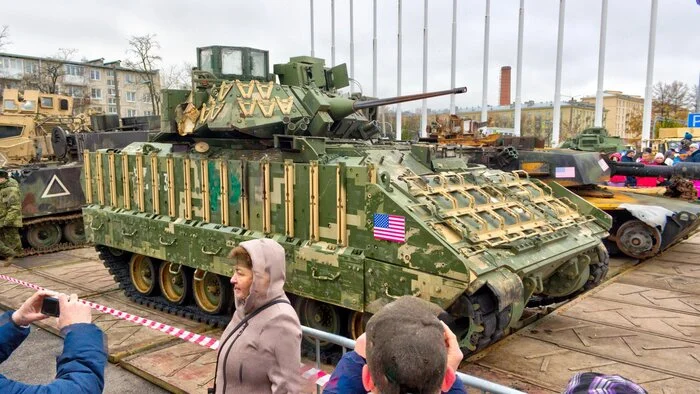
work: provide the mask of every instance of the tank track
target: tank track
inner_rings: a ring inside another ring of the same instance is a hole
[[[129,261],[132,253],[126,252],[119,256],[115,256],[108,247],[98,245],[96,248],[103,263],[112,275],[126,296],[135,303],[151,308],[186,318],[215,327],[222,328],[226,327],[231,319],[231,315],[210,315],[200,310],[195,305],[187,305],[179,306],[171,304],[163,296],[146,296],[136,291],[131,281],[129,271]]]
[[[129,261],[132,255],[129,251],[117,256],[111,252],[109,247],[98,245],[94,247],[103,263],[128,298],[137,304],[206,324],[216,328],[225,328],[230,321],[232,313],[224,315],[210,315],[200,310],[194,305],[177,306],[170,303],[162,296],[146,296],[136,291],[131,281],[129,271]],[[340,347],[333,347],[329,349],[321,349],[321,362],[329,364],[338,362],[342,355]],[[315,347],[311,346],[306,342],[302,340],[302,355],[315,361]]]
[[[496,298],[490,292],[480,291],[472,295],[462,294],[441,318],[460,338],[468,335],[470,345],[462,348],[465,358],[469,357],[506,336],[510,333],[509,325],[512,309],[510,305],[498,311]],[[126,252],[118,256],[111,252],[109,247],[97,245],[96,248],[102,261],[126,295],[133,302],[158,310],[183,317],[215,327],[224,328],[230,322],[231,314],[221,315],[210,315],[200,310],[194,305],[177,306],[170,303],[162,296],[146,296],[136,291],[131,282],[129,271],[129,261],[132,253]],[[528,303],[528,307],[544,305],[565,301],[575,297],[582,292],[595,287],[602,282],[608,270],[608,254],[601,244],[596,250],[599,261],[592,265],[592,271],[588,281],[582,290],[566,297],[538,297]],[[340,347],[334,346],[321,349],[321,363],[336,364],[342,355]],[[314,360],[316,355],[315,347],[306,341],[302,341],[302,356]]]
[[[23,252],[16,257],[24,257],[44,254],[80,248],[91,245],[87,242],[77,244],[69,242],[62,242],[50,247],[37,249],[38,248],[29,247],[23,248]],[[43,217],[29,220],[23,222],[23,229],[31,225],[45,223],[52,223],[63,224],[69,221],[82,218],[82,213],[72,214],[73,215]],[[26,243],[26,240],[22,239],[23,243]]]

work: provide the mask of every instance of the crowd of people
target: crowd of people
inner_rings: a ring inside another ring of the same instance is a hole
[[[300,375],[302,331],[298,318],[284,291],[286,266],[284,248],[273,240],[264,238],[241,242],[229,255],[235,268],[231,281],[236,308],[230,323],[223,333],[218,351],[213,387],[209,389],[209,393],[303,393],[311,390]],[[408,394],[467,393],[456,372],[464,358],[457,338],[445,321],[448,314],[438,306],[413,296],[404,296],[386,305],[368,320],[365,333],[357,339],[355,349],[344,354],[324,389],[325,394],[343,393]],[[40,312],[44,297],[58,297],[60,308],[58,326],[65,339],[63,352],[57,359],[56,379],[49,384],[31,386],[0,376],[0,392],[13,394],[26,393],[101,393],[104,387],[104,372],[107,361],[106,339],[104,334],[91,320],[91,309],[76,296],[40,291],[33,295],[16,311],[9,311],[0,316],[0,362],[4,362],[29,334],[29,324],[49,317]],[[582,373],[574,376],[566,388],[566,394],[596,392],[646,394],[640,386],[620,376],[595,373]]]
[[[687,162],[700,163],[700,144],[692,142],[692,135],[687,132],[679,147],[669,149],[664,153],[657,153],[654,155],[652,149],[648,147],[643,150],[639,156],[635,149],[631,149],[621,152],[615,152],[609,155],[609,159],[614,162],[619,162],[638,163],[646,165],[659,166],[672,166],[681,162]],[[616,186],[641,187],[649,187],[666,186],[667,180],[663,177],[612,175],[607,185]]]

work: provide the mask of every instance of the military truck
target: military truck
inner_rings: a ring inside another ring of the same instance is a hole
[[[82,171],[82,153],[84,149],[94,150],[99,147],[114,148],[122,147],[133,141],[147,141],[149,131],[143,130],[119,131],[119,120],[116,115],[84,114],[73,115],[73,97],[28,90],[21,93],[15,89],[4,89],[0,110],[0,167],[8,169],[19,182],[22,195],[22,202],[24,255],[43,253],[72,248],[85,244],[81,208],[85,201],[84,194],[80,182],[80,175]],[[148,119],[141,119],[142,123]]]
[[[451,325],[467,355],[505,336],[520,319],[528,299],[534,294],[571,297],[600,283],[608,270],[608,256],[601,242],[611,223],[608,216],[589,205],[594,215],[582,213],[572,199],[577,197],[563,188],[554,189],[521,171],[503,172],[445,155],[435,144],[375,141],[380,133],[370,108],[442,95],[464,93],[467,88],[374,100],[343,96],[338,90],[349,85],[345,64],[326,69],[323,59],[301,56],[276,66],[270,75],[268,51],[243,47],[214,46],[197,49],[198,67],[194,70],[192,90],[162,90],[164,131],[152,142],[133,143],[124,148],[86,152],[83,177],[88,205],[84,208],[85,232],[127,296],[136,302],[216,325],[227,324],[232,309],[230,279],[234,263],[227,255],[243,240],[266,237],[278,241],[287,252],[287,290],[303,325],[355,338],[362,333],[367,317],[398,296],[411,295],[436,303],[450,313]]]

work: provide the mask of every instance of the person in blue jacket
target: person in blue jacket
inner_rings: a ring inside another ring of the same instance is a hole
[[[700,154],[699,145],[698,143],[694,143],[690,145],[689,150],[689,154],[686,159],[686,162],[691,162],[700,163]]]
[[[90,307],[79,301],[75,293],[69,296],[41,290],[30,297],[18,310],[6,312],[0,316],[0,363],[5,361],[30,333],[29,324],[49,317],[40,312],[44,297],[54,296],[58,298],[60,313],[58,320],[58,327],[64,340],[63,352],[57,359],[56,377],[53,382],[43,385],[30,385],[14,381],[0,374],[0,393],[13,394],[73,394],[86,393],[84,394],[102,393],[104,386],[104,370],[107,362],[106,341],[103,333],[96,325],[92,324]]]
[[[323,391],[324,394],[364,394],[371,390],[367,387],[367,371],[363,376],[363,370],[367,370],[367,351],[366,347],[367,341],[367,334],[362,334],[356,341],[354,351],[345,352],[333,372]],[[389,333],[394,338],[401,338],[402,334],[396,335],[398,331],[404,331],[408,333],[404,338],[410,338],[407,345],[411,347],[419,344],[415,343],[417,337],[415,310],[429,309],[428,315],[435,316],[439,313],[435,307],[422,300],[412,297],[401,297],[400,299],[384,307],[384,309],[392,309],[392,304],[405,304],[406,308],[401,305],[390,315],[385,312],[382,319],[382,311],[378,312],[379,318],[383,320],[389,320],[397,332]],[[440,389],[442,393],[457,394],[466,393],[466,389],[460,379],[454,374],[463,358],[456,336],[444,322],[435,318],[435,322],[430,322],[433,326],[442,332],[446,355],[446,363],[445,374],[451,378],[446,380],[447,386]],[[400,341],[405,343],[406,339],[392,342],[396,345],[401,346]],[[403,360],[404,363],[410,363],[414,360]],[[396,318],[398,316],[403,317],[403,322]],[[410,310],[414,313],[406,313],[404,309]],[[372,392],[379,393],[376,386]],[[426,328],[422,321],[419,326]],[[433,343],[432,349],[438,349]],[[431,353],[440,353],[431,349]]]

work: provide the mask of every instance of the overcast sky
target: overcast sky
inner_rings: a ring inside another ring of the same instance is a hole
[[[161,45],[160,54],[165,64],[195,63],[195,47],[211,45],[249,46],[269,50],[272,64],[287,61],[290,56],[310,54],[309,0],[209,0],[205,2],[177,0],[63,1],[37,1],[29,2],[3,1],[0,25],[10,25],[10,43],[5,52],[37,56],[53,55],[60,48],[77,48],[79,58],[124,59],[129,36],[155,33]],[[604,88],[644,96],[651,0],[610,0]],[[659,0],[654,81],[681,81],[696,85],[700,71],[700,7],[695,0]],[[596,95],[601,0],[567,0],[566,5],[562,86],[563,99],[573,96]],[[526,0],[525,10],[522,100],[549,101],[553,99],[559,0]],[[457,106],[477,106],[481,104],[485,0],[458,0],[457,86],[468,86],[468,93],[457,97]],[[491,22],[488,99],[490,105],[497,104],[500,66],[513,65],[513,100],[515,96],[515,75],[519,0],[492,0],[491,5]],[[429,0],[428,90],[438,90],[450,88],[452,0]],[[423,0],[403,0],[403,94],[416,93],[422,91]],[[378,96],[395,96],[397,84],[397,0],[378,0]],[[355,76],[368,96],[372,93],[372,0],[354,0]],[[315,0],[315,55],[324,58],[329,66],[331,57],[330,0]],[[336,63],[349,62],[349,0],[336,0]],[[448,97],[429,101],[431,108],[449,107]]]

